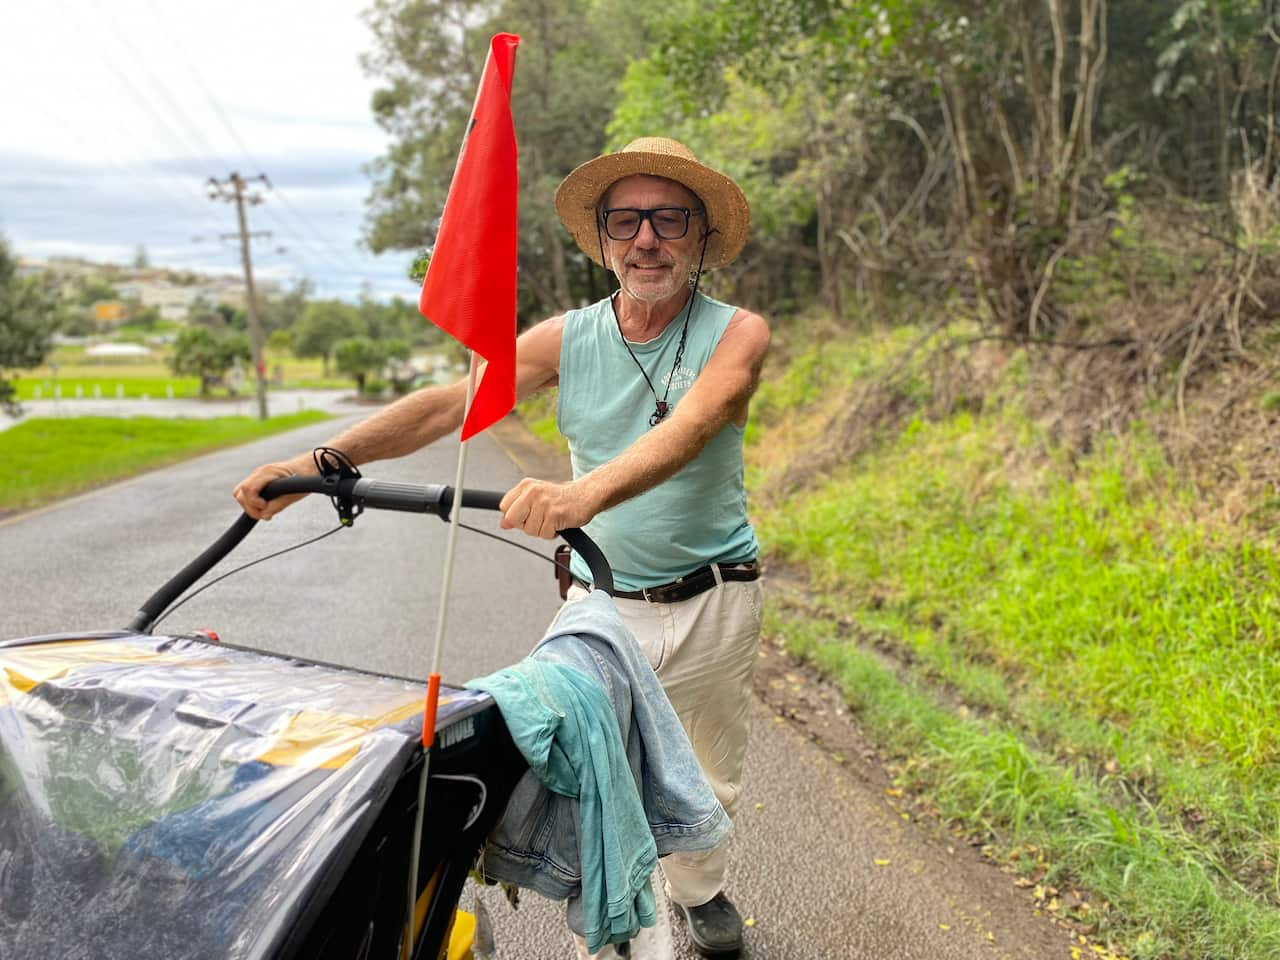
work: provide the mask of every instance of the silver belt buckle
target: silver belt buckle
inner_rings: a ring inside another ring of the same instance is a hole
[[[645,601],[651,603],[656,602],[650,596],[650,587],[644,587],[640,590]]]

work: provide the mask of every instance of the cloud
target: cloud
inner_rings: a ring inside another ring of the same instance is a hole
[[[368,106],[373,84],[357,63],[374,42],[358,13],[366,4],[335,0],[225,0],[215,9],[142,0],[62,0],[55,4],[17,4],[0,32],[0,79],[11,92],[0,131],[0,228],[20,255],[66,254],[127,263],[140,243],[157,264],[239,272],[238,245],[217,238],[237,230],[233,207],[206,198],[207,178],[266,173],[276,188],[248,213],[251,229],[273,235],[254,244],[255,267],[264,276],[308,276],[324,295],[356,296],[363,283],[388,295],[414,296],[417,288],[405,278],[409,254],[371,255],[359,245],[368,181],[361,168],[386,149],[386,137],[373,121]]]

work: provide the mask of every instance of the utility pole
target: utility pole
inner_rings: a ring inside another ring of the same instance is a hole
[[[246,288],[246,302],[253,363],[255,371],[259,419],[267,420],[266,383],[262,331],[258,316],[250,253],[250,234],[247,227],[245,204],[254,205],[262,202],[262,195],[255,193],[246,195],[246,187],[256,180],[269,187],[270,183],[264,173],[247,180],[233,171],[225,182],[211,177],[207,183],[209,199],[235,203],[238,217],[239,235]]]

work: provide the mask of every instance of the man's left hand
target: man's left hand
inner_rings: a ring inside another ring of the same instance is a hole
[[[581,526],[591,520],[595,512],[578,482],[558,483],[526,478],[506,493],[500,504],[503,515],[501,526],[507,529],[519,529],[527,534],[547,539],[555,539],[558,530]]]

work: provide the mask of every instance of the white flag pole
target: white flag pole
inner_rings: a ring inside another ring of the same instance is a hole
[[[441,591],[437,615],[435,645],[432,659],[424,726],[423,758],[419,784],[408,880],[405,932],[401,954],[405,959],[411,956],[416,928],[417,883],[432,743],[426,741],[427,735],[434,737],[434,729],[426,730],[429,716],[430,726],[434,726],[434,704],[430,702],[438,693],[439,676],[447,626],[447,615],[464,486],[464,479],[468,442],[460,439],[451,512],[444,561]],[[471,351],[463,423],[470,411],[476,388],[478,365],[476,352]]]
[[[442,659],[447,620],[448,601],[450,594],[462,498],[464,487],[464,477],[468,445],[468,441],[460,441],[449,530],[447,540],[440,600],[437,617],[436,636],[431,672],[439,673]],[[477,354],[471,351],[467,392],[463,422],[470,410],[475,393],[478,369]]]

